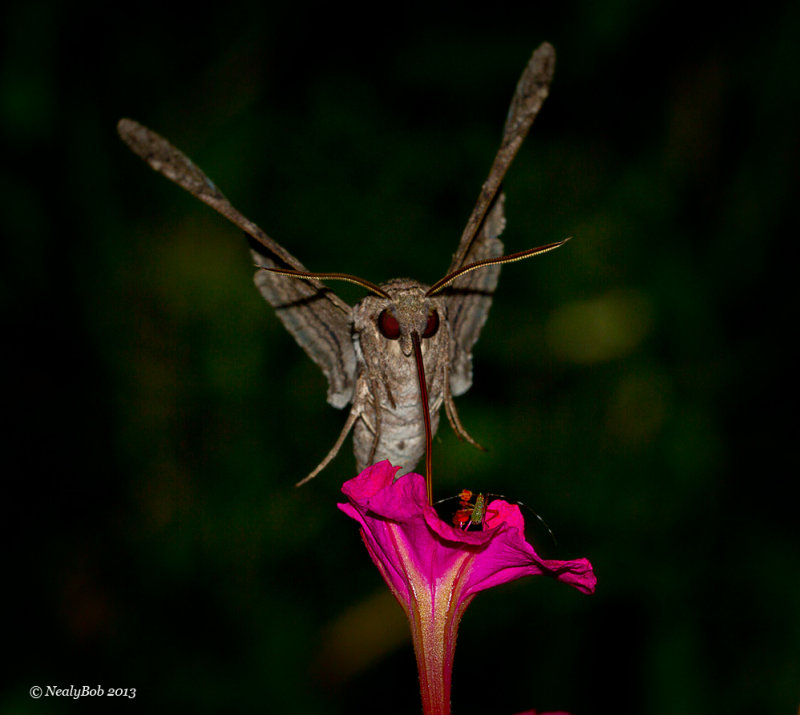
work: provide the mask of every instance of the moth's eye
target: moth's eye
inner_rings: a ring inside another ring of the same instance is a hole
[[[425,338],[430,338],[436,334],[439,328],[440,321],[437,310],[432,309],[429,313],[424,331],[422,337]]]
[[[378,327],[382,335],[386,338],[391,340],[395,340],[399,338],[401,333],[399,324],[396,318],[388,309],[384,309],[380,314],[378,318]]]

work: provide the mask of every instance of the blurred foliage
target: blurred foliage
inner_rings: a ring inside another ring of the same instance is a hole
[[[237,206],[314,270],[344,270],[378,281],[405,274],[430,283],[442,276],[493,156],[512,89],[531,51],[545,38],[555,45],[559,59],[552,93],[506,181],[509,252],[573,236],[560,251],[506,269],[475,358],[475,386],[457,402],[464,423],[489,454],[461,445],[443,423],[433,454],[438,497],[469,487],[520,499],[545,517],[559,539],[555,549],[533,519],[529,535],[549,556],[591,558],[599,579],[598,594],[586,598],[546,579],[521,581],[478,597],[461,624],[453,694],[455,713],[512,713],[528,708],[624,714],[795,712],[800,701],[800,628],[797,512],[790,458],[790,262],[785,252],[797,195],[800,7],[777,3],[756,13],[669,2],[539,4],[474,13],[440,7],[365,8],[233,2],[219,8],[6,2],[0,19],[0,92],[3,354],[6,400],[6,647],[11,656],[0,687],[2,713],[85,713],[88,703],[28,697],[32,685],[135,687],[147,712],[406,713],[420,710],[414,661],[400,610],[389,598],[353,526],[335,507],[341,483],[354,474],[349,446],[312,485],[292,487],[329,450],[345,417],[325,403],[325,382],[252,288],[250,259],[238,231],[135,159],[115,136],[116,120],[130,115],[168,137],[203,167]]]

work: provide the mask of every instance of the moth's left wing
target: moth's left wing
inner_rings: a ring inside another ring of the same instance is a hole
[[[255,281],[262,294],[275,308],[279,318],[298,343],[322,370],[329,382],[328,401],[336,407],[343,407],[352,400],[356,375],[356,358],[351,335],[351,307],[317,280],[296,280],[261,270],[256,273]],[[159,135],[131,119],[121,119],[118,124],[118,132],[130,149],[144,160],[155,170],[174,182],[217,211],[248,234],[254,258],[258,266],[288,268],[303,272],[308,271],[301,262],[236,209],[206,175],[180,151]]]
[[[329,385],[327,401],[335,407],[342,408],[353,400],[357,366],[352,334],[352,308],[318,281],[304,280],[278,275],[266,270],[258,270],[254,276],[254,281],[261,294],[275,309],[278,317],[297,342],[326,375]],[[265,267],[293,268],[302,272],[308,269],[290,267],[278,260],[262,244],[250,239],[251,252],[257,266]]]

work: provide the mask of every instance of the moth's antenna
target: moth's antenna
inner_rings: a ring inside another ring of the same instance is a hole
[[[481,268],[496,265],[515,262],[546,253],[559,247],[568,241],[572,237],[569,237],[558,242],[548,244],[516,253],[499,257],[483,259],[466,265],[450,273],[438,281],[426,291],[426,297],[429,297],[439,292],[462,275]]]
[[[350,274],[334,272],[328,273],[318,273],[273,267],[261,266],[256,264],[257,268],[269,271],[278,274],[296,278],[303,280],[340,280],[350,282],[360,286],[379,296],[390,300],[390,296],[385,291],[375,284],[365,279]]]
[[[416,330],[412,330],[411,335],[417,367],[420,389],[426,445],[425,460],[427,499],[430,506],[433,506],[432,493],[432,434],[427,386],[424,369],[424,364],[421,349],[420,338]]]

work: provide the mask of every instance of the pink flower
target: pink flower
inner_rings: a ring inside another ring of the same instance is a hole
[[[341,487],[349,502],[338,507],[360,523],[362,537],[372,559],[409,619],[419,671],[424,714],[445,715],[450,712],[450,694],[452,667],[458,624],[466,608],[478,592],[528,575],[548,574],[586,593],[594,592],[596,580],[589,560],[562,561],[541,559],[524,537],[524,522],[518,507],[496,499],[487,511],[483,531],[464,531],[441,520],[434,508],[428,505],[424,478],[417,474],[407,474],[394,481],[397,468],[385,461],[368,468]]]

